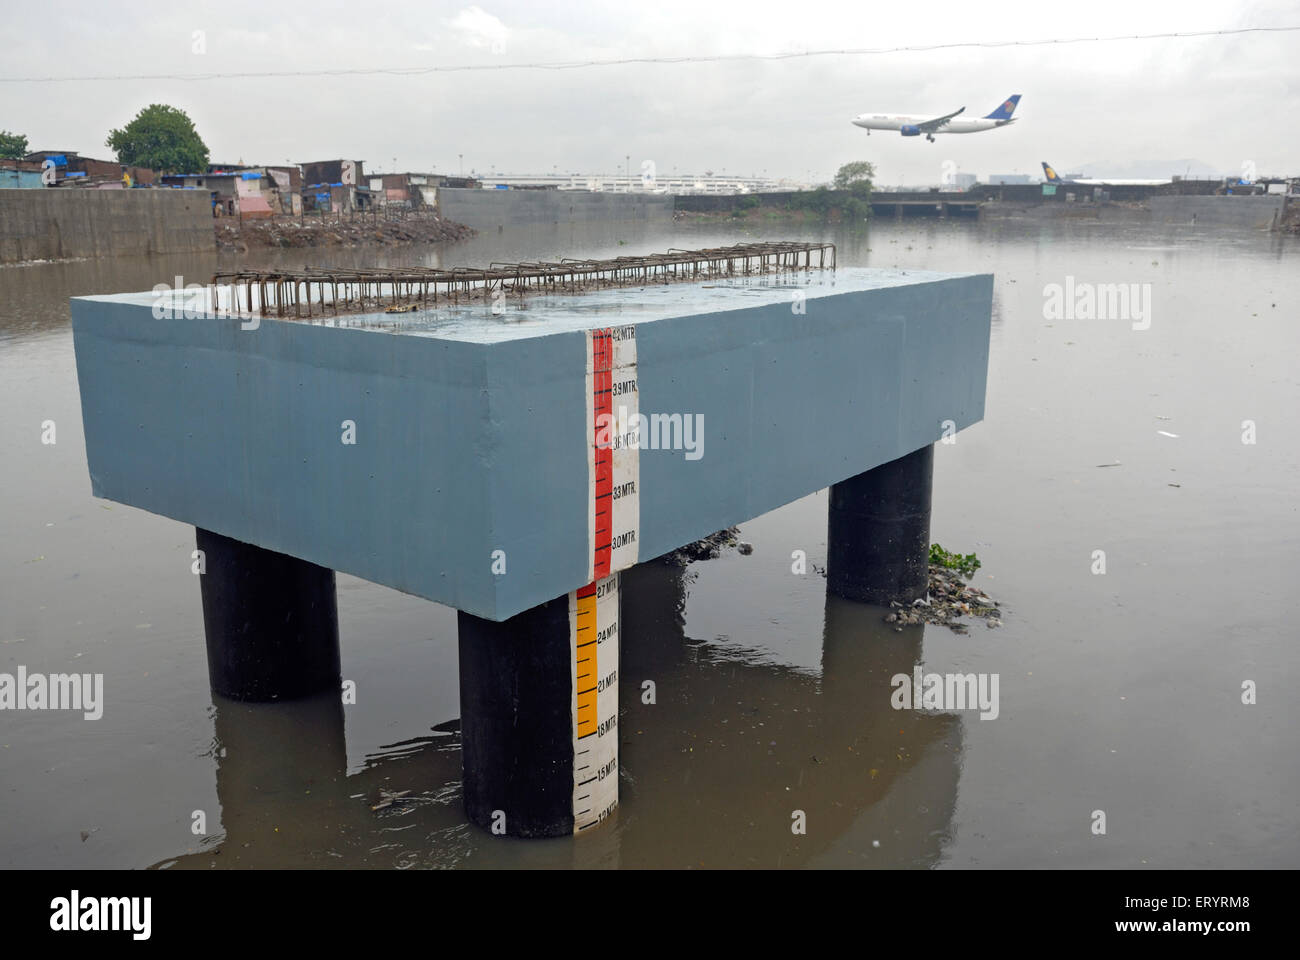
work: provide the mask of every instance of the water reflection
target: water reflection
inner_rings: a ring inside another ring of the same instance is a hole
[[[786,666],[751,662],[733,645],[723,650],[685,634],[686,587],[694,572],[655,561],[625,573],[621,700],[621,805],[613,821],[587,837],[546,841],[494,838],[464,823],[459,787],[460,752],[455,722],[442,724],[433,734],[390,746],[348,776],[342,703],[334,694],[286,704],[244,704],[213,698],[214,747],[221,834],[195,844],[196,849],[153,865],[160,868],[537,866],[662,867],[931,866],[938,862],[950,827],[957,791],[962,724],[954,716],[892,710],[889,677],[910,671],[921,654],[921,628],[898,632],[882,623],[878,609],[827,598],[821,676]],[[795,810],[806,817],[806,835],[791,831]],[[654,683],[655,703],[643,703],[646,680]]]
[[[921,654],[922,628],[896,632],[882,622],[880,609],[826,597],[821,676],[779,664],[757,663],[733,646],[725,650],[684,635],[684,574],[651,564],[624,575],[625,636],[621,656],[624,789],[619,817],[638,820],[635,830],[624,830],[620,847],[625,861],[660,866],[928,866],[937,862],[955,805],[961,726],[957,717],[892,710],[889,680],[896,672],[910,673]],[[658,702],[652,706],[641,703],[641,683],[654,680]],[[797,836],[790,829],[796,809],[807,815],[807,835]]]

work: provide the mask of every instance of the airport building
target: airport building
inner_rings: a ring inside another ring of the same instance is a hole
[[[708,172],[698,175],[688,174],[664,176],[649,171],[644,174],[614,175],[553,174],[549,175],[478,175],[484,189],[523,188],[570,190],[619,193],[653,193],[683,195],[698,194],[717,195],[799,190],[808,189],[807,185],[788,179],[718,175]]]

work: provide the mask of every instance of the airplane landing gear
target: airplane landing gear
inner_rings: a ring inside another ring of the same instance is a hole
[[[933,135],[927,133],[926,138],[929,142],[935,142]]]

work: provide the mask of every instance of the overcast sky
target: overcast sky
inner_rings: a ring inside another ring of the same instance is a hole
[[[702,170],[823,180],[845,161],[865,159],[876,164],[878,184],[938,183],[945,171],[1039,174],[1042,159],[1065,172],[1137,176],[1170,175],[1169,161],[1196,159],[1225,174],[1252,162],[1260,174],[1300,174],[1300,137],[1294,115],[1300,87],[1300,32],[1220,37],[702,63],[612,65],[566,70],[483,70],[419,75],[0,83],[0,128],[28,135],[32,149],[67,149],[111,159],[104,137],[150,102],[169,103],[188,112],[218,162],[277,163],[348,157],[366,161],[366,169],[458,171],[462,153],[466,172],[619,172],[651,159],[661,175]],[[1129,0],[925,3],[658,2],[651,4],[559,2],[252,2],[135,4],[69,1],[56,4],[7,4],[0,42],[0,77],[178,74],[479,65],[627,58],[787,53],[814,50],[1300,25],[1300,3],[1275,1],[1148,4]],[[987,114],[1011,93],[1022,93],[1017,123],[1006,129],[928,141],[853,128],[848,120],[860,112]],[[204,52],[196,52],[195,31],[203,31]]]

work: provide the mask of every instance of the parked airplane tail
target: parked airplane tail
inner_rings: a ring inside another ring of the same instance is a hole
[[[997,108],[985,117],[985,119],[1004,120],[1009,120],[1014,112],[1021,98],[1021,94],[1014,94],[1008,98]]]
[[[1059,184],[1063,182],[1052,166],[1051,166],[1046,162],[1042,162],[1042,166],[1048,183]]]

